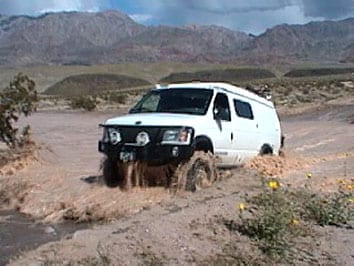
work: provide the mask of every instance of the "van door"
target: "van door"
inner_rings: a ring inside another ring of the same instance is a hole
[[[258,154],[259,142],[259,135],[258,124],[255,117],[251,103],[247,101],[238,99],[233,99],[233,104],[234,110],[233,110],[236,115],[235,121],[233,123],[233,131],[234,135],[233,148],[237,154],[235,164],[240,164],[246,159]]]
[[[216,96],[213,105],[214,124],[214,128],[215,134],[213,134],[214,148],[214,154],[222,160],[221,165],[232,165],[234,161],[234,154],[232,154],[233,141],[234,135],[233,137],[231,114],[230,106],[228,96],[224,93],[219,92]]]

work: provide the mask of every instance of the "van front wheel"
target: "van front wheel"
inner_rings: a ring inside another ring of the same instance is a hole
[[[194,192],[203,188],[210,187],[217,179],[217,175],[216,162],[214,156],[209,152],[207,153],[203,151],[196,151],[190,159],[186,162],[180,164],[176,171],[177,186],[178,190],[185,190]]]
[[[122,171],[118,168],[118,164],[117,161],[113,160],[110,158],[106,157],[103,162],[101,168],[102,166],[103,174],[103,180],[105,184],[109,187],[113,188],[122,185],[124,178]]]

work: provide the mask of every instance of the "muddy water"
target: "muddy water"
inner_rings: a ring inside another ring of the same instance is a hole
[[[35,248],[45,243],[69,237],[76,231],[88,228],[89,224],[83,224],[65,223],[54,225],[47,225],[39,223],[27,216],[14,211],[0,211],[0,265],[5,265],[12,257],[17,255],[24,251]]]
[[[94,116],[91,114],[73,114],[73,112],[63,112],[59,113],[53,112],[40,112],[24,122],[30,124],[34,130],[34,136],[39,143],[43,143],[53,149],[56,155],[53,159],[56,166],[59,163],[73,172],[82,171],[82,162],[86,162],[92,169],[97,169],[99,162],[99,157],[94,145],[87,145],[80,138],[85,132],[75,132],[82,130],[83,127],[89,128],[89,134],[92,135],[92,143],[94,144],[100,135],[97,125],[110,115],[104,114]],[[0,211],[0,265],[5,265],[11,257],[18,255],[23,251],[35,248],[45,243],[58,240],[63,238],[70,237],[75,231],[86,228],[90,225],[86,224],[79,224],[67,222],[49,225],[39,223],[27,216],[14,211]],[[78,145],[92,148],[92,152],[83,152],[83,158],[87,154],[94,154],[94,158],[89,161],[78,158],[77,154],[69,154],[78,149],[68,149],[67,147]],[[73,125],[79,124],[75,131]],[[79,115],[82,119],[76,119]],[[67,148],[64,151],[63,146]],[[66,136],[65,140],[62,135]]]

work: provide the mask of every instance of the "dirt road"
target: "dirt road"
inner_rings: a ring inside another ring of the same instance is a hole
[[[100,264],[107,260],[116,265],[175,265],[206,264],[218,254],[223,254],[226,244],[239,243],[232,251],[247,256],[252,248],[242,236],[229,233],[223,221],[236,215],[235,207],[242,199],[243,193],[259,189],[259,181],[252,172],[246,169],[233,170],[231,178],[225,178],[209,189],[196,193],[185,193],[175,197],[163,188],[137,188],[125,193],[117,189],[110,189],[96,183],[89,183],[84,181],[93,180],[99,173],[99,164],[101,156],[97,151],[97,141],[101,135],[101,130],[96,125],[119,113],[85,113],[69,111],[42,111],[27,119],[32,127],[36,141],[43,144],[39,161],[30,163],[23,169],[12,175],[3,174],[1,182],[23,182],[27,183],[25,195],[20,200],[14,199],[13,204],[22,212],[49,223],[65,220],[82,221],[111,221],[104,225],[96,225],[92,229],[76,232],[72,238],[46,244],[14,261],[14,265],[27,265],[32,262],[60,263],[77,261]],[[338,106],[334,105],[321,110],[294,116],[283,116],[282,125],[286,138],[286,163],[276,166],[282,170],[273,172],[286,184],[302,186],[306,173],[312,172],[311,185],[321,191],[331,191],[336,190],[338,179],[354,180],[354,125],[350,119],[354,116],[354,100]],[[314,254],[313,263],[319,263],[331,261],[343,265],[349,265],[354,259],[354,230],[324,227],[318,229],[322,236],[315,245],[310,246]],[[262,165],[271,170],[275,165]]]

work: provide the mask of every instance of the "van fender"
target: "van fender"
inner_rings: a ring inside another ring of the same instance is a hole
[[[272,149],[271,145],[267,144],[263,144],[260,150],[259,155],[273,155],[273,147]]]
[[[203,151],[207,153],[209,150],[209,152],[214,153],[213,145],[211,140],[208,136],[204,135],[202,135],[195,137],[195,138],[192,145],[193,146],[194,150],[199,151]]]

